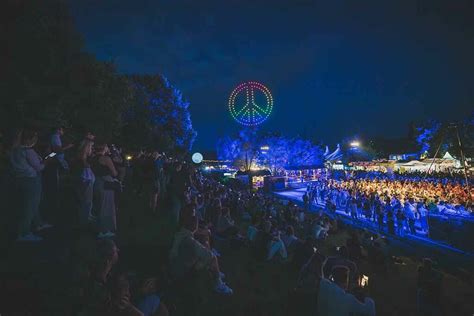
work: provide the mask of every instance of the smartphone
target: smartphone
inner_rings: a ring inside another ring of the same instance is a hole
[[[57,153],[53,152],[51,153],[44,158],[45,160],[53,157],[57,155]]]
[[[338,247],[337,245],[336,250],[339,251],[341,247],[339,245]]]
[[[364,288],[364,287],[368,286],[369,278],[367,275],[363,275],[362,273],[360,280],[360,286]]]

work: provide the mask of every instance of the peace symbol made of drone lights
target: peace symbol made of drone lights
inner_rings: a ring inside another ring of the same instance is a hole
[[[264,122],[270,116],[273,106],[273,99],[269,89],[260,83],[251,81],[252,82],[246,82],[239,85],[233,90],[229,98],[229,110],[233,118],[239,123],[246,126],[256,126]],[[263,94],[265,102],[258,104],[255,95],[257,94]],[[239,95],[243,96],[243,101],[241,97],[238,99],[243,102],[236,102],[236,100]]]

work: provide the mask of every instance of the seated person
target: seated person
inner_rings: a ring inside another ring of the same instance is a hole
[[[147,277],[140,280],[139,285],[137,299],[137,308],[142,312],[144,316],[169,316],[168,310],[165,304],[161,301],[160,296],[157,295],[156,278],[151,277]]]
[[[441,315],[441,301],[442,279],[442,274],[437,271],[432,267],[433,264],[430,258],[423,258],[422,265],[418,268],[417,291],[417,304],[420,315]]]
[[[365,297],[357,298],[353,295],[347,292],[349,285],[349,270],[344,266],[334,266],[329,275],[329,279],[323,277],[320,281],[318,296],[318,316],[348,316],[352,315],[375,316],[375,306],[374,302],[371,298]]]
[[[235,221],[231,218],[230,214],[230,210],[227,206],[222,209],[222,214],[220,215],[218,220],[216,229],[218,234],[224,237],[230,237],[235,236],[237,235],[239,231],[238,227],[235,226]]]
[[[301,226],[302,222],[303,224],[305,220],[305,213],[303,209],[300,209],[298,213],[297,221]]]
[[[205,271],[209,272],[212,279],[215,285],[215,289],[218,293],[230,295],[233,293],[232,289],[225,284],[222,280],[222,274],[219,269],[217,258],[210,249],[202,244],[193,237],[198,228],[198,218],[191,214],[183,218],[183,226],[175,235],[170,255],[170,260],[171,272],[174,278],[178,280],[182,280],[188,277],[195,272],[199,273]]]
[[[348,257],[352,260],[359,260],[362,256],[362,249],[360,241],[356,231],[351,231],[350,234],[350,238],[346,241],[346,245],[348,252]]]
[[[388,249],[387,247],[385,248],[382,247],[383,239],[375,239],[372,244],[372,245],[367,248],[368,258],[371,268],[378,272],[385,273],[387,272],[387,265],[389,262],[389,257],[387,252],[384,252],[384,249]]]
[[[308,260],[312,257],[316,250],[315,245],[315,243],[312,237],[308,237],[304,240],[303,240],[296,242],[295,243],[293,253],[294,251],[294,255],[292,261],[295,267],[299,268],[300,270],[301,266],[308,262]]]
[[[325,256],[316,251],[314,253],[306,264],[304,264],[299,273],[296,289],[305,293],[315,293],[319,287],[319,283],[322,276],[322,266],[325,260]]]
[[[247,229],[247,239],[251,242],[253,242],[256,238],[259,231],[258,229],[259,223],[259,219],[256,217],[255,216],[251,224],[249,225]]]
[[[331,256],[327,258],[323,265],[323,276],[328,279],[332,270],[336,266],[342,266],[346,267],[349,271],[349,277],[350,285],[353,286],[357,285],[358,279],[358,269],[356,264],[348,258],[348,252],[346,246],[342,246],[337,249],[337,253],[335,256]]]
[[[128,279],[125,273],[118,273],[113,276],[111,282],[111,296],[110,294],[111,302],[111,310],[108,315],[127,316],[142,316],[145,315],[130,302],[131,295],[130,291],[130,287]]]
[[[96,259],[92,267],[92,271],[90,283],[86,290],[84,308],[82,312],[86,315],[121,315],[140,316],[144,315],[129,302],[130,294],[128,291],[128,282],[124,281],[120,275],[115,278],[116,282],[112,282],[112,289],[108,285],[110,278],[110,272],[118,261],[118,249],[113,241],[108,239],[103,239],[98,242]]]
[[[328,232],[330,228],[329,222],[323,219],[320,220],[315,222],[313,228],[313,235],[315,239],[323,239],[327,237]]]
[[[255,239],[254,248],[256,256],[261,259],[266,259],[266,257],[268,253],[268,249],[269,245],[273,238],[271,231],[272,226],[271,222],[267,220],[262,225],[263,227],[258,232]]]
[[[259,231],[256,238],[255,245],[256,254],[260,259],[271,260],[278,253],[282,258],[286,259],[287,257],[286,247],[280,237],[280,232],[272,232],[272,223],[268,220],[263,223],[263,230]]]
[[[298,239],[295,235],[293,226],[289,225],[288,227],[287,225],[286,231],[281,238],[287,249],[288,250],[294,246],[295,242],[299,241],[298,240]]]
[[[282,259],[287,259],[288,256],[286,247],[281,238],[281,234],[280,231],[277,231],[272,235],[273,237],[268,246],[268,254],[266,260],[271,260],[276,256],[274,255],[279,254]]]

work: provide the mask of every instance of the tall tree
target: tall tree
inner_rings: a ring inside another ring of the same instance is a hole
[[[75,28],[67,3],[62,0],[33,1],[25,0],[23,1],[9,1],[2,7],[7,13],[4,22],[8,31],[4,35],[6,46],[4,67],[1,72],[4,78],[0,80],[3,104],[0,110],[0,121],[2,128],[6,129],[24,124],[34,124],[40,127],[51,127],[59,124],[70,125],[77,134],[83,128],[92,129],[105,140],[109,140],[120,132],[121,120],[121,113],[130,100],[130,92],[126,78],[118,74],[113,64],[99,61],[93,56],[84,52],[81,37]]]
[[[2,126],[7,127],[26,120],[57,121],[63,119],[63,107],[67,107],[68,94],[71,83],[70,72],[71,68],[81,54],[82,44],[79,34],[75,29],[66,2],[58,0],[26,1],[8,1],[2,5],[4,27],[2,36],[2,40],[5,44],[4,62],[2,64],[2,72],[3,77],[0,81],[2,86],[2,105],[0,115]]]
[[[217,141],[217,150],[218,158],[222,160],[231,160],[236,167],[244,170],[249,171],[255,163],[258,153],[260,142],[258,138],[257,131],[253,128],[243,128],[237,137],[225,137]]]
[[[441,142],[440,135],[440,131],[442,126],[441,123],[433,120],[429,120],[416,128],[417,131],[416,136],[416,141],[419,147],[420,153],[424,153],[427,152],[433,154],[436,149],[437,144],[435,144],[436,140]]]
[[[192,125],[189,109],[189,103],[183,98],[182,94],[177,88],[173,87],[165,77],[158,75],[135,75],[129,77],[133,91],[133,101],[124,116],[125,124],[125,130],[127,130],[130,136],[142,136],[134,141],[136,143],[143,146],[147,145],[164,150],[169,150],[181,152],[190,150],[197,134]]]
[[[289,141],[287,138],[280,136],[270,136],[265,138],[262,142],[262,146],[264,146],[265,150],[260,150],[257,159],[258,163],[262,165],[268,166],[271,172],[275,174],[277,172],[282,168],[288,164],[290,153]]]

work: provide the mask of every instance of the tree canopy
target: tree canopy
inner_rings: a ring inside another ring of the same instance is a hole
[[[92,130],[105,142],[113,140],[129,147],[147,146],[167,150],[187,151],[191,148],[196,134],[192,127],[188,103],[183,97],[180,91],[174,87],[161,75],[144,75],[126,76],[118,72],[113,62],[97,60],[94,56],[85,52],[81,36],[75,27],[66,2],[62,0],[46,0],[42,1],[9,1],[2,6],[4,25],[5,59],[2,70],[0,120],[2,132],[26,125],[44,129],[62,125],[72,128],[68,133],[77,137],[85,130]]]
[[[219,140],[217,144],[217,150],[218,158],[222,160],[232,160],[235,166],[247,170],[256,165],[269,167],[272,172],[276,172],[285,167],[292,166],[318,166],[323,164],[324,160],[322,147],[311,142],[311,141],[299,138],[290,138],[279,135],[271,134],[264,134],[260,135],[254,130],[245,128],[241,131],[237,137],[225,137]]]

